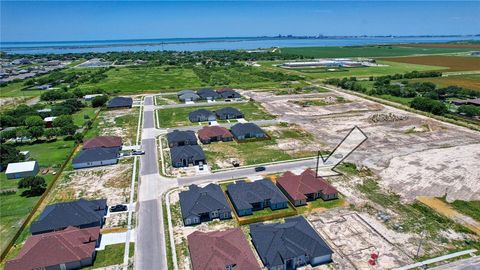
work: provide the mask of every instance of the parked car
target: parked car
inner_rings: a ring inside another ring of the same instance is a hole
[[[120,204],[118,205],[117,205],[110,207],[110,212],[120,212],[125,211],[127,210],[127,206],[125,205]]]
[[[137,151],[133,151],[133,155],[144,155],[145,153],[145,151],[139,150]]]
[[[266,168],[262,166],[258,167],[256,167],[255,170],[255,172],[259,172],[267,170],[266,169]]]
[[[203,162],[202,164],[200,161],[199,166],[199,170],[202,171],[204,170]]]

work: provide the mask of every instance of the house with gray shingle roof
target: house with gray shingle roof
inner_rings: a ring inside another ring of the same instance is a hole
[[[216,119],[216,115],[212,112],[208,110],[204,109],[199,109],[189,113],[189,120],[192,122],[196,122],[215,121]]]
[[[88,201],[89,200],[80,199],[80,200],[49,205],[47,206],[38,219],[31,224],[30,230],[33,235],[54,231],[63,230],[69,226],[73,226],[79,228],[101,227],[104,223],[104,217],[107,212],[107,207],[106,200],[104,199]]]
[[[253,123],[237,123],[231,127],[231,132],[236,139],[240,141],[243,140],[251,138],[265,138],[268,136],[267,135],[260,127]]]
[[[178,97],[185,94],[195,94],[195,91],[190,89],[184,89],[186,90],[182,90],[178,92],[177,91],[177,95]]]
[[[224,89],[217,91],[224,99],[239,98],[241,98],[241,95],[237,92],[231,89]]]
[[[201,147],[197,145],[186,145],[182,146],[177,146],[170,149],[171,163],[173,167],[178,168],[183,167],[187,167],[191,164],[193,165],[206,164],[206,157]]]
[[[236,119],[243,118],[244,116],[244,114],[242,112],[235,108],[229,107],[224,107],[226,108],[222,108],[215,111],[215,113],[219,119],[223,120],[230,119]]]
[[[202,188],[195,185],[190,185],[188,191],[183,191],[179,194],[182,216],[185,226],[190,225],[197,224],[215,219],[217,218],[221,220],[231,218],[231,210],[225,197],[223,192],[219,186],[215,184],[210,184]]]
[[[191,145],[197,145],[197,139],[195,135],[195,132],[190,130],[184,131],[175,130],[167,134],[167,138],[168,144],[170,148],[178,146]]]
[[[333,252],[311,225],[307,222],[303,216],[298,216],[291,218],[286,218],[284,223],[258,223],[250,225],[250,234],[254,245],[264,265],[268,269],[295,269],[309,264],[313,267],[331,262]]]
[[[76,169],[86,168],[93,167],[110,165],[117,164],[119,155],[119,148],[112,147],[108,148],[102,148],[92,148],[84,149],[73,159],[72,164],[73,168]]]
[[[131,108],[133,104],[133,99],[130,97],[113,97],[107,104],[107,108]]]
[[[196,93],[186,93],[184,94],[183,94],[178,97],[180,101],[184,102],[188,102],[193,101],[200,99],[200,95],[199,97]]]
[[[282,209],[288,207],[288,200],[285,196],[273,183],[273,182],[267,179],[263,179],[252,182],[238,181],[234,184],[228,185],[227,189],[227,193],[239,217],[252,214],[255,211],[261,210],[268,207],[272,210]]]
[[[201,99],[206,100],[215,100],[219,98],[220,96],[215,90],[208,88],[203,88],[199,90],[198,89],[197,93],[200,97]]]

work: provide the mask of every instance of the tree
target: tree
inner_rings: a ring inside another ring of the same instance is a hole
[[[38,196],[44,193],[46,189],[46,182],[44,178],[40,176],[29,176],[22,179],[18,182],[18,188],[27,188],[29,189],[22,192],[22,196],[30,197],[37,196]]]
[[[2,171],[5,170],[8,164],[11,163],[22,161],[24,158],[17,149],[13,146],[8,144],[4,143],[0,144],[0,163]]]
[[[2,143],[8,140],[16,137],[16,129],[9,129],[0,132],[0,142],[2,142]]]
[[[82,143],[83,141],[84,135],[81,133],[75,133],[74,137],[73,137],[76,143]]]
[[[97,96],[93,98],[92,97],[91,104],[92,102],[92,107],[101,107],[108,101],[108,97],[105,95],[101,95],[103,96]]]
[[[43,136],[44,132],[44,130],[43,126],[34,126],[28,129],[28,130],[33,138],[37,139],[42,136]]]
[[[57,128],[50,128],[45,130],[43,135],[48,139],[46,140],[50,140],[55,137],[59,134],[59,129]]]
[[[411,101],[410,105],[412,108],[427,112],[429,112],[437,115],[441,115],[445,114],[448,110],[444,103],[440,101],[436,100],[434,100],[424,97],[416,97]]]
[[[478,116],[480,115],[480,107],[479,107],[472,105],[460,105],[458,109],[458,113],[460,113],[464,114],[469,117]]]
[[[59,116],[53,120],[53,124],[52,122],[53,127],[57,127],[59,128],[70,125],[74,125],[73,119],[71,115],[61,115]]]
[[[16,131],[16,136],[21,138],[22,140],[25,136],[25,138],[31,138],[31,133],[26,128],[22,127],[21,128],[17,128]]]
[[[34,115],[36,116],[28,116],[25,120],[25,125],[29,128],[33,127],[44,126],[44,122],[42,118],[40,116]]]

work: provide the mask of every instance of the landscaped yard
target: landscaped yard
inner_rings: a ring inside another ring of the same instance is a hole
[[[242,225],[260,222],[276,219],[292,216],[297,214],[297,212],[294,207],[289,204],[288,203],[288,207],[283,209],[272,210],[268,207],[258,211],[253,211],[253,214],[251,215],[246,216],[238,217],[239,224]],[[236,212],[234,210],[235,214],[236,216]]]
[[[84,107],[78,112],[72,115],[74,123],[76,126],[81,127],[85,124],[86,121],[91,120],[94,118],[96,111],[96,109],[91,107]],[[88,116],[86,119],[85,116]]]
[[[248,102],[244,103],[237,103],[218,105],[203,106],[162,109],[157,111],[157,114],[159,118],[160,127],[163,128],[175,127],[188,126],[198,125],[198,123],[193,123],[189,121],[188,116],[189,113],[198,109],[217,110],[221,108],[230,107],[236,108],[242,112],[245,116],[245,120],[261,120],[274,119],[274,117],[265,111],[261,106],[254,102]]]
[[[307,205],[301,206],[296,207],[296,209],[299,214],[308,213],[321,210],[323,209],[327,209],[344,206],[346,202],[343,197],[340,194],[338,199],[325,201],[321,199],[318,199],[314,201],[308,202],[307,201]]]
[[[123,264],[125,247],[125,243],[120,243],[122,244],[118,244],[110,245],[106,246],[104,250],[97,251],[95,260],[93,265],[83,269],[94,269],[102,267],[116,265]],[[134,250],[135,244],[130,242],[129,249],[129,254],[131,258],[134,254]]]
[[[216,169],[232,167],[232,161],[237,161],[242,166],[259,164],[272,162],[289,160],[297,158],[315,156],[320,147],[315,143],[312,135],[304,130],[296,126],[283,127],[279,126],[264,127],[271,139],[263,140],[256,140],[240,143],[235,141],[227,142],[217,142],[201,146],[207,157],[207,162],[212,169]]]

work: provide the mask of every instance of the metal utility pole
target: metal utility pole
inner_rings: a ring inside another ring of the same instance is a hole
[[[320,155],[320,151],[318,151],[317,154],[316,169],[316,178],[318,178],[318,171],[319,163]]]

